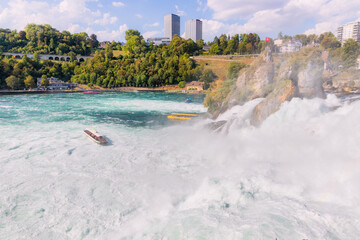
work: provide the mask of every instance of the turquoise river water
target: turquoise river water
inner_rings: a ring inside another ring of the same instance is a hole
[[[360,233],[360,101],[349,101],[330,95],[325,99],[297,99],[284,103],[279,111],[271,116],[258,128],[251,126],[249,120],[252,110],[261,99],[256,99],[242,106],[237,106],[219,116],[217,120],[228,121],[221,131],[215,132],[206,127],[215,120],[200,118],[187,122],[173,122],[167,119],[167,115],[173,112],[194,113],[205,113],[206,109],[202,106],[203,96],[171,93],[104,93],[97,95],[76,94],[55,94],[0,96],[0,239],[273,239],[359,239]],[[95,128],[109,139],[110,145],[101,146],[88,139],[82,132],[87,127]],[[190,96],[194,101],[188,104],[183,101]]]

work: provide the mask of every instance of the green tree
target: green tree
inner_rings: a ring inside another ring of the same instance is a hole
[[[178,85],[179,88],[185,88],[186,84],[186,82],[184,81],[180,81]]]
[[[130,29],[126,31],[125,34],[125,40],[127,41],[132,37],[134,36],[141,37],[141,35],[139,31],[138,30]]]
[[[20,89],[22,84],[21,85],[21,80],[18,78],[12,75],[10,76],[5,79],[7,86],[14,90],[19,89]]]
[[[113,57],[113,51],[110,45],[107,45],[105,49],[105,56],[107,60],[111,60]]]
[[[24,81],[25,86],[27,89],[31,88],[35,88],[36,86],[35,81],[33,77],[29,75],[29,77],[28,75]]]
[[[220,50],[218,44],[214,43],[216,44],[212,44],[210,48],[210,54],[216,54],[214,55],[220,54]]]
[[[227,46],[228,42],[227,40],[227,36],[224,34],[220,36],[219,41],[220,41],[219,48],[222,53],[224,52]]]
[[[37,62],[41,61],[40,60],[40,57],[38,52],[35,52],[33,55],[34,60]]]
[[[46,75],[42,75],[41,80],[42,78],[41,83],[41,85],[46,88],[48,87],[49,83],[49,81]]]
[[[330,49],[340,48],[341,46],[341,42],[338,41],[335,36],[324,36],[320,44],[323,48],[327,49],[332,48]]]
[[[97,48],[99,44],[99,40],[98,42],[97,37],[95,34],[91,34],[89,40],[89,44],[90,48]]]
[[[360,52],[360,48],[358,43],[353,39],[348,39],[344,44],[342,54],[342,59],[345,67],[351,67],[355,65],[356,64],[356,60]]]

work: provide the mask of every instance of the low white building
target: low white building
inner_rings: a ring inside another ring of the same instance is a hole
[[[302,44],[301,41],[297,40],[293,40],[289,41],[287,43],[283,43],[281,47],[280,48],[280,52],[283,53],[289,53],[298,51],[302,48]]]
[[[155,45],[159,45],[163,44],[170,45],[170,38],[162,37],[156,37],[152,38],[148,38],[147,41],[149,45],[152,41],[154,44]]]
[[[49,82],[47,89],[52,90],[65,90],[70,89],[77,86],[77,84],[75,83],[70,83],[64,82],[56,78],[52,77],[53,78],[47,78]],[[41,84],[42,78],[37,78],[37,87],[40,89],[44,87]]]
[[[360,54],[357,59],[357,69],[360,70]]]
[[[280,48],[282,46],[283,42],[283,40],[281,39],[275,39],[274,41],[274,45]]]

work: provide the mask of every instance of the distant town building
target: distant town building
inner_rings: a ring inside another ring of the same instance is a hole
[[[285,43],[282,43],[281,47],[280,48],[280,53],[287,53],[299,51],[302,47],[302,45],[301,41],[297,40],[291,40]]]
[[[169,14],[165,16],[164,17],[164,26],[165,38],[169,38],[170,40],[170,42],[175,34],[179,36],[180,36],[180,17],[177,15],[173,14]]]
[[[101,48],[105,49],[107,45],[110,45],[112,43],[109,41],[105,41],[100,43],[100,48]]]
[[[170,39],[165,37],[155,37],[151,38],[148,38],[147,41],[149,45],[152,41],[154,44],[155,45],[159,45],[164,44],[169,45],[170,43]]]
[[[202,21],[201,21],[197,19],[194,19],[186,21],[185,26],[185,39],[191,39],[195,42],[196,42],[201,39],[202,39]]]
[[[337,29],[337,39],[343,44],[346,40],[350,39],[354,39],[356,41],[360,43],[360,22],[350,22],[352,23],[348,23],[342,26]]]
[[[204,82],[193,81],[187,84],[186,85],[186,89],[189,90],[203,91],[204,86]]]
[[[49,82],[47,89],[52,90],[65,90],[73,88],[79,85],[76,83],[70,83],[64,82],[55,78],[47,78]],[[42,78],[37,78],[37,85],[38,89],[44,88],[43,87],[41,84]]]
[[[357,69],[360,70],[360,54],[357,59],[357,63],[358,65]]]
[[[320,41],[317,39],[312,40],[310,43],[309,42],[307,46],[316,47],[320,46]]]
[[[280,48],[282,46],[283,42],[283,40],[281,39],[275,39],[274,41],[274,45]]]
[[[204,45],[203,47],[203,51],[210,51],[211,46],[209,45]]]

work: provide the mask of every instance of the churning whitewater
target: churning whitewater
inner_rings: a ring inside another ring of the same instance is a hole
[[[203,113],[207,110],[201,105],[202,97],[191,96],[194,103],[184,104],[185,94],[128,93],[108,93],[97,96],[85,96],[80,94],[27,95],[0,97],[0,239],[272,239],[358,239],[360,234],[360,190],[358,186],[360,179],[360,101],[349,101],[330,95],[325,99],[295,99],[284,103],[279,111],[272,115],[258,128],[250,125],[251,112],[261,99],[256,99],[241,106],[235,106],[216,119],[228,121],[221,131],[213,132],[208,127],[214,120],[202,118],[187,123],[171,122],[166,117],[172,112]],[[109,138],[111,145],[101,146],[90,141],[81,131],[87,127],[94,127]]]

